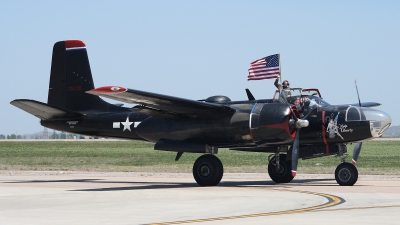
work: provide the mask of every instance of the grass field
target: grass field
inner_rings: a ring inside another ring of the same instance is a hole
[[[176,153],[153,150],[153,144],[143,142],[127,141],[58,141],[51,142],[33,141],[11,142],[5,141],[0,143],[0,170],[78,171],[99,171],[122,172],[191,172],[194,161],[201,154],[185,153],[178,162],[174,161]],[[357,164],[360,174],[377,174],[400,175],[400,160],[399,141],[368,141],[364,143]],[[226,149],[220,149],[218,155],[224,166],[224,172],[262,172],[267,172],[267,166],[269,153],[257,153],[233,151]],[[307,160],[299,160],[298,173],[333,173],[336,167],[340,163],[340,159],[334,156],[330,156]],[[353,145],[348,145],[348,153],[347,162],[351,161]]]

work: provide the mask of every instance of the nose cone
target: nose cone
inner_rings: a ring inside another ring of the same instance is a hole
[[[374,109],[368,108],[363,108],[363,111],[366,118],[366,120],[370,121],[370,130],[373,137],[379,137],[388,129],[392,122],[392,120],[390,116],[386,113],[385,112]]]

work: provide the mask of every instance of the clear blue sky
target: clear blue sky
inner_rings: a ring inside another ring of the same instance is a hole
[[[374,101],[384,104],[377,109],[385,111],[393,118],[393,125],[400,125],[400,107],[397,101],[400,91],[399,78],[400,64],[400,1],[182,1],[39,1],[0,1],[1,80],[0,97],[1,113],[0,134],[28,134],[44,130],[37,118],[9,104],[14,99],[25,98],[46,102],[48,89],[52,49],[54,42],[69,39],[80,39],[86,43],[95,86],[115,85],[191,99],[202,99],[214,95],[225,95],[234,100],[246,100],[245,88],[250,88],[256,98],[271,98],[275,90],[273,80],[247,81],[249,63],[261,57],[281,53],[282,77],[289,80],[292,87],[319,88],[325,100],[332,104],[354,103],[358,101],[354,83],[356,78],[361,101]]]

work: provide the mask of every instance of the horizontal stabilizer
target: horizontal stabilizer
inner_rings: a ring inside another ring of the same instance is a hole
[[[83,114],[67,110],[52,106],[49,105],[38,101],[25,99],[18,99],[11,102],[9,103],[43,120],[49,120],[72,119],[76,119],[80,118],[84,116]]]
[[[373,102],[361,102],[361,107],[376,107],[382,105],[381,103]],[[356,103],[352,104],[347,104],[350,105],[355,106],[359,106],[360,103]]]

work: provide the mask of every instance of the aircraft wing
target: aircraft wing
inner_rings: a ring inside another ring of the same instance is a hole
[[[131,110],[139,111],[147,115],[165,117],[164,115],[196,118],[201,117],[211,118],[217,116],[229,114],[233,114],[235,110],[226,105],[192,100],[176,97],[142,91],[121,87],[110,86],[106,86],[98,88],[85,92],[87,93],[100,96],[127,103],[134,104],[140,104]]]
[[[13,105],[43,120],[47,120],[58,119],[56,120],[65,119],[75,119],[80,118],[84,116],[83,114],[64,109],[63,109],[46,104],[38,101],[26,99],[19,99],[9,102]]]

